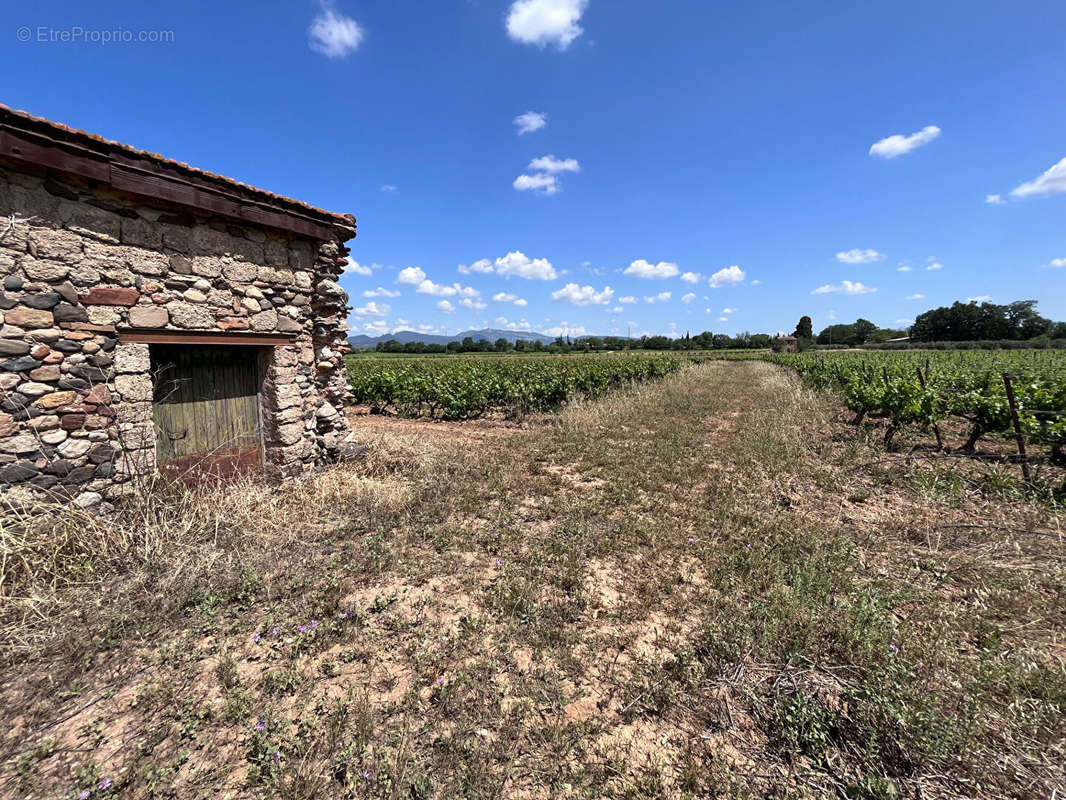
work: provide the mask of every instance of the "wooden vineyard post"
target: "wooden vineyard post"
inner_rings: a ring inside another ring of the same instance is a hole
[[[1006,393],[1020,458],[1023,476],[1026,483],[1031,483],[1031,476],[1027,457],[1025,441],[1022,431],[1015,398],[1011,377],[1009,373],[1003,373],[1002,377],[1005,385]]]

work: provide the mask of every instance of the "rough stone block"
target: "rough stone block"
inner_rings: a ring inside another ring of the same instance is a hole
[[[15,356],[28,354],[30,350],[30,345],[26,342],[21,340],[7,339],[0,339],[0,355],[7,356]]]
[[[252,330],[259,331],[269,331],[277,329],[278,319],[277,311],[271,310],[261,312],[252,316],[250,322]]]
[[[50,328],[55,322],[53,314],[50,310],[21,307],[5,312],[5,323],[28,329]]]
[[[122,306],[134,306],[140,298],[140,293],[137,289],[125,288],[118,288],[96,287],[80,297],[81,302],[85,305]]]
[[[37,400],[35,404],[42,409],[52,409],[67,405],[75,401],[76,395],[74,391],[61,391],[42,395]]]
[[[54,318],[57,323],[68,322],[89,322],[89,317],[85,308],[67,303],[59,303],[53,311]]]
[[[170,320],[174,325],[184,328],[197,328],[201,329],[214,327],[215,321],[213,313],[208,307],[180,301],[174,301],[166,305]]]
[[[165,307],[157,306],[150,306],[138,305],[131,308],[129,314],[129,321],[131,326],[142,328],[154,328],[165,327],[169,321],[169,314]]]
[[[137,373],[148,373],[150,369],[150,352],[149,345],[140,343],[126,343],[116,346],[113,355],[113,360],[115,371],[122,374]]]
[[[125,374],[116,376],[114,381],[115,389],[125,402],[144,402],[151,401],[153,394],[153,386],[151,377],[146,374]]]
[[[229,280],[238,283],[249,283],[255,280],[257,275],[257,269],[256,265],[244,262],[232,262],[225,265],[222,270],[223,275]]]

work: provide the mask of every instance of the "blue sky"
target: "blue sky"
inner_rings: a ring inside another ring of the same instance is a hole
[[[31,6],[4,4],[3,103],[359,218],[352,269],[341,281],[353,298],[353,332],[378,333],[404,328],[451,332],[485,326],[604,334],[791,330],[800,314],[811,314],[817,327],[862,316],[886,326],[900,325],[927,308],[969,298],[1037,299],[1044,314],[1066,320],[1066,4],[1059,0],[900,0],[888,6],[846,0],[713,2],[706,0],[373,0],[153,3],[40,0]],[[170,41],[101,41],[116,30],[121,38],[162,30]]]

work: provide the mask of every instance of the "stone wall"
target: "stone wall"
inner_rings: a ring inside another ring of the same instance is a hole
[[[68,493],[81,505],[91,505],[127,490],[135,478],[155,471],[155,435],[152,423],[152,385],[148,345],[121,341],[123,329],[286,334],[295,338],[293,344],[261,350],[264,441],[269,469],[288,477],[341,454],[350,431],[340,410],[349,392],[345,372],[347,296],[335,282],[346,264],[344,241],[355,233],[338,227],[333,241],[320,241],[153,204],[90,182],[24,173],[0,161],[0,486],[21,485]]]

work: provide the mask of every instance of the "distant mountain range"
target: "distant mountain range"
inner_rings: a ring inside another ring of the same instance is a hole
[[[410,331],[397,331],[396,333],[375,337],[360,335],[348,337],[348,342],[354,349],[373,349],[380,343],[395,341],[403,343],[416,342],[446,345],[451,341],[460,342],[468,336],[474,340],[485,339],[491,342],[503,338],[512,343],[519,339],[527,341],[539,341],[544,344],[549,344],[555,341],[555,337],[533,332],[492,329],[485,329],[464,331],[452,336],[435,335]]]

